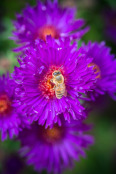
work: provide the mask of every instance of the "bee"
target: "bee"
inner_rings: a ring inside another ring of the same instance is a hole
[[[59,99],[63,98],[62,97],[67,95],[66,88],[64,82],[64,78],[60,71],[59,70],[55,70],[52,74],[53,79],[52,77],[51,82],[55,84],[54,88],[56,97]]]

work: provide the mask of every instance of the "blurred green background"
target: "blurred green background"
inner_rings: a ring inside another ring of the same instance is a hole
[[[95,103],[91,104],[94,109],[91,114],[87,122],[94,123],[94,128],[91,132],[95,137],[95,146],[91,147],[89,151],[87,151],[87,158],[85,159],[80,158],[80,162],[75,164],[75,168],[71,171],[66,171],[65,174],[98,174],[116,174],[116,107],[116,103],[109,98],[108,96],[104,96],[97,99]],[[108,46],[110,46],[113,54],[116,54],[116,40],[113,39],[106,34],[107,26],[111,26],[116,32],[116,0],[60,0],[61,6],[76,6],[78,10],[77,17],[80,17],[86,19],[87,23],[92,29],[83,37],[83,41],[88,42],[88,40],[96,41],[101,42],[99,41],[105,40]],[[16,58],[16,54],[11,51],[16,46],[14,42],[9,39],[12,29],[13,29],[12,20],[14,20],[16,12],[21,12],[22,8],[28,3],[32,5],[36,4],[36,0],[5,0],[0,2],[0,74],[2,74],[9,70],[11,72],[13,71],[13,67],[17,64]],[[20,158],[17,152],[20,146],[19,142],[8,140],[0,144],[0,174],[36,174],[32,167],[26,167],[24,159]],[[111,12],[111,14],[113,10],[114,15],[108,22],[107,19],[110,15],[107,16],[107,11]]]

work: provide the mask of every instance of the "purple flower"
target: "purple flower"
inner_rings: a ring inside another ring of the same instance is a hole
[[[24,55],[19,62],[21,66],[16,68],[13,74],[14,79],[17,84],[16,89],[16,94],[18,98],[16,102],[19,106],[18,105],[19,110],[21,109],[28,117],[32,121],[38,121],[38,123],[42,125],[46,122],[46,127],[50,125],[54,122],[54,123],[58,122],[60,125],[60,118],[57,116],[61,113],[64,113],[64,117],[69,123],[71,116],[74,120],[83,119],[87,116],[84,112],[84,107],[80,103],[79,98],[81,93],[85,93],[90,90],[92,85],[95,80],[95,76],[93,72],[93,68],[88,66],[89,63],[91,63],[91,59],[87,59],[86,55],[81,53],[81,48],[77,50],[77,44],[70,45],[70,40],[66,39],[65,41],[61,40],[56,44],[55,40],[49,37],[46,44],[44,41],[43,44],[37,43],[36,47],[31,47],[25,51]],[[59,74],[56,78],[57,72]]]
[[[39,38],[39,39],[46,40],[46,36],[50,34],[53,38],[57,39],[60,37],[67,37],[71,36],[72,39],[78,39],[82,37],[88,30],[89,28],[87,27],[83,29],[79,29],[86,23],[83,19],[75,19],[76,13],[76,9],[74,8],[61,8],[58,3],[57,0],[51,1],[52,0],[47,0],[47,1],[44,5],[42,2],[38,1],[37,6],[33,7],[33,8],[28,5],[23,11],[23,14],[18,14],[17,17],[17,21],[14,21],[15,31],[13,31],[13,35],[15,35],[11,38],[16,41],[17,44],[22,44],[20,45],[22,46],[15,50],[21,51],[19,50],[21,50],[29,45],[34,41]]]
[[[79,161],[79,157],[82,156],[82,157],[86,157],[85,151],[83,150],[88,148],[88,146],[92,145],[94,141],[93,137],[84,133],[84,132],[89,130],[90,128],[91,127],[79,121],[73,121],[69,124],[63,121],[62,126],[60,127],[56,124],[50,129],[45,129],[45,127],[44,126],[40,126],[36,123],[32,124],[30,129],[25,129],[20,133],[18,138],[21,142],[21,146],[20,153],[24,157],[26,157],[28,166],[29,165],[33,165],[35,169],[36,170],[40,172],[43,170],[47,170],[48,173],[60,173],[64,170],[68,168],[72,168],[74,163],[74,160]]]
[[[93,89],[93,90],[94,91],[89,93],[93,100],[99,95],[104,95],[106,93],[110,94],[112,98],[116,99],[115,92],[116,94],[116,61],[114,55],[113,56],[110,52],[110,48],[106,46],[104,42],[98,43],[97,42],[93,43],[89,42],[87,45],[83,45],[84,53],[87,54],[87,57],[93,58],[93,62],[88,65],[89,67],[93,67],[94,72],[96,75],[96,80],[97,78],[96,84]]]
[[[13,107],[14,93],[14,86],[13,79],[12,81],[9,77],[9,74],[5,75],[7,76],[3,75],[4,76],[0,77],[0,127],[1,137],[2,141],[6,139],[8,134],[10,138],[13,138],[13,135],[15,135],[17,136],[19,131],[26,125],[26,121],[21,115],[16,112],[14,106]]]

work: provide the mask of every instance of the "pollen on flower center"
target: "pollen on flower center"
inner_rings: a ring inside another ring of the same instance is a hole
[[[97,80],[99,78],[101,78],[101,73],[100,69],[98,65],[94,63],[91,63],[87,66],[89,67],[93,66],[94,73],[99,75],[96,76]]]
[[[58,31],[56,30],[54,26],[50,25],[46,25],[46,26],[41,27],[38,32],[38,37],[43,40],[46,41],[46,37],[47,35],[51,35],[53,38],[58,39],[59,37]]]
[[[0,113],[5,112],[3,111],[7,110],[7,105],[6,101],[2,100],[0,100]]]
[[[44,75],[43,79],[39,85],[39,89],[41,90],[43,95],[44,95],[45,98],[50,99],[48,98],[53,98],[55,95],[55,85],[52,81],[53,77],[53,72],[59,69],[61,67],[56,67],[54,66],[50,68],[48,72]],[[61,73],[63,73],[62,68],[61,71],[60,69]]]
[[[10,111],[11,105],[11,104],[7,96],[5,95],[1,95],[0,98],[0,114],[4,114],[3,115],[8,112]]]
[[[54,85],[51,81],[52,77],[52,75],[50,72],[46,74],[46,75],[39,86],[40,90],[41,90],[43,95],[44,95],[44,97],[48,99],[53,97],[55,93],[54,89]]]

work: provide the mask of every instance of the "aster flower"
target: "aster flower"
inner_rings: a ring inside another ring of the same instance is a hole
[[[17,21],[14,21],[15,31],[13,31],[13,35],[15,35],[11,38],[16,41],[17,44],[21,44],[21,48],[15,49],[19,51],[26,47],[31,43],[37,39],[41,39],[45,41],[47,35],[51,35],[53,38],[57,39],[60,37],[67,37],[71,36],[72,39],[78,39],[82,37],[88,30],[89,28],[87,27],[83,29],[79,29],[86,23],[83,19],[75,19],[76,13],[76,9],[74,8],[64,8],[60,7],[57,1],[58,0],[50,1],[52,0],[48,0],[43,4],[42,2],[38,1],[37,5],[34,7],[30,7],[29,5],[23,10],[23,14],[18,14],[17,17]]]
[[[114,55],[113,56],[110,52],[110,48],[106,46],[104,42],[98,43],[97,42],[93,43],[89,42],[87,45],[83,44],[84,53],[87,54],[87,57],[93,58],[93,62],[88,65],[89,67],[93,67],[94,72],[96,75],[96,80],[97,78],[96,84],[93,89],[93,90],[94,91],[89,93],[91,97],[93,100],[99,95],[104,95],[106,93],[110,94],[111,97],[115,99],[116,99],[115,93],[116,91],[116,61]]]
[[[46,122],[46,127],[52,124],[57,122],[61,124],[59,118],[57,114],[64,113],[64,117],[69,123],[71,117],[76,120],[83,119],[87,116],[84,112],[84,107],[80,105],[79,97],[81,93],[85,93],[90,90],[95,80],[95,76],[93,72],[93,68],[86,66],[93,60],[85,58],[87,56],[81,53],[81,49],[77,50],[77,44],[70,45],[70,39],[61,40],[56,44],[55,40],[49,37],[46,43],[45,42],[37,44],[35,47],[31,47],[25,51],[24,56],[19,59],[20,67],[16,67],[13,76],[17,84],[15,88],[16,88],[16,94],[18,98],[16,101],[16,105],[26,114],[30,121],[38,121],[38,123],[42,125]]]
[[[19,131],[21,131],[24,126],[25,125],[27,124],[25,119],[19,114],[15,111],[15,109],[13,105],[14,95],[14,87],[13,79],[12,81],[9,77],[9,74],[5,75],[4,74],[1,78],[0,76],[0,125],[1,139],[4,140],[7,138],[7,133],[11,139],[14,135],[18,136]]]
[[[33,165],[35,169],[39,172],[44,171],[42,170],[47,170],[48,173],[60,173],[64,170],[68,168],[72,168],[74,163],[74,160],[79,161],[79,157],[82,156],[82,157],[86,157],[85,151],[83,150],[88,148],[88,146],[92,145],[94,141],[92,136],[85,134],[84,133],[84,132],[89,130],[90,128],[91,127],[79,121],[73,121],[69,124],[63,121],[62,126],[60,127],[56,124],[50,129],[45,129],[45,127],[44,126],[40,126],[36,123],[32,124],[30,129],[24,129],[19,135],[18,139],[20,140],[21,144],[20,154],[27,159],[27,164],[29,165]]]

